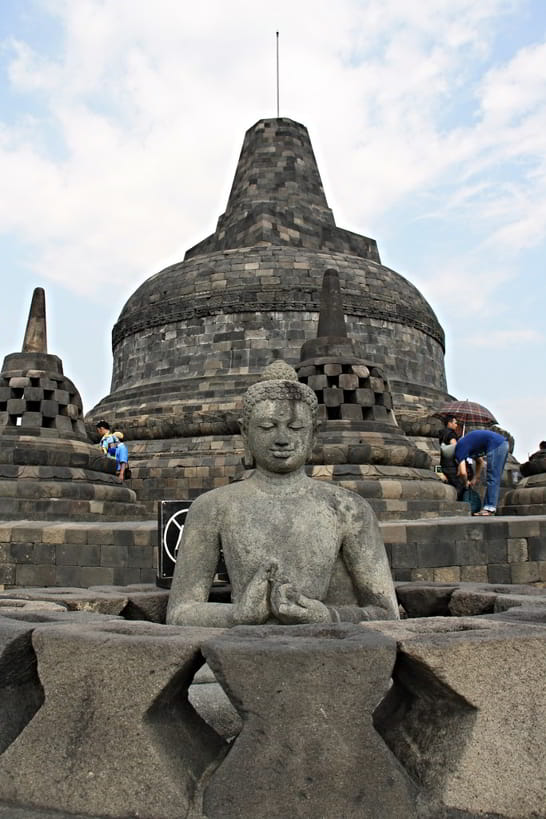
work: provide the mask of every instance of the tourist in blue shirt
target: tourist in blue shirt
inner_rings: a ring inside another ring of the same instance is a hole
[[[126,445],[120,441],[119,442],[116,447],[115,455],[116,459],[116,474],[122,481],[126,478],[125,474],[128,464],[128,449]],[[116,436],[122,436],[122,433],[116,432]]]
[[[128,468],[128,448],[122,441],[124,436],[122,432],[118,431],[111,432],[109,423],[102,418],[96,425],[98,435],[100,436],[100,447],[103,454],[110,458],[115,459],[116,463],[116,475],[122,480],[128,479],[131,476]]]
[[[477,515],[482,516],[494,515],[496,511],[502,477],[509,450],[508,442],[501,434],[488,430],[473,430],[461,438],[457,443],[455,449],[455,460],[458,465],[458,473],[468,485],[473,485],[479,478],[483,464],[483,455],[487,460],[486,491],[483,508]],[[466,467],[466,460],[469,456],[476,461],[476,472],[474,478],[469,482]]]

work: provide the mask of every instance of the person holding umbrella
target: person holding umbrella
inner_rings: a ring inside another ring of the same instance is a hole
[[[482,510],[474,514],[478,516],[490,516],[496,513],[501,481],[509,450],[508,441],[500,434],[490,430],[478,429],[470,432],[463,436],[457,443],[455,447],[455,460],[458,466],[458,473],[468,486],[473,486],[479,479],[483,465],[483,457],[485,456],[487,460],[486,492]],[[466,461],[470,457],[476,461],[476,470],[474,476],[470,481],[468,477]]]
[[[454,452],[456,444],[461,432],[457,418],[453,415],[445,417],[445,426],[439,434],[440,452],[440,463],[441,469],[446,481],[456,489],[457,493],[457,499],[461,500],[466,487],[465,481],[458,475],[457,468],[454,459]]]

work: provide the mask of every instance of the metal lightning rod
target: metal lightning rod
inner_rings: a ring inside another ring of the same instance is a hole
[[[279,96],[279,33],[277,30],[276,35],[276,89],[277,111],[277,118],[279,118],[279,103],[280,105]]]

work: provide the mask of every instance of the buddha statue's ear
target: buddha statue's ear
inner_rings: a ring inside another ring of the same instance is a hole
[[[248,447],[248,439],[246,431],[243,425],[242,419],[239,419],[240,430],[244,448],[244,452],[242,461],[243,465],[246,469],[251,469],[255,468],[255,461],[254,457],[250,451]]]
[[[316,443],[316,437],[318,432],[319,426],[318,424],[313,424],[313,434],[310,441],[307,453],[306,463],[311,465],[312,461],[313,450]]]

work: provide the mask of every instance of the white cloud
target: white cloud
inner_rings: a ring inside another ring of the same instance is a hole
[[[536,342],[544,341],[544,334],[534,329],[508,329],[506,330],[491,331],[470,335],[467,339],[467,343],[472,346],[491,348],[499,352],[508,347],[527,345]]]

